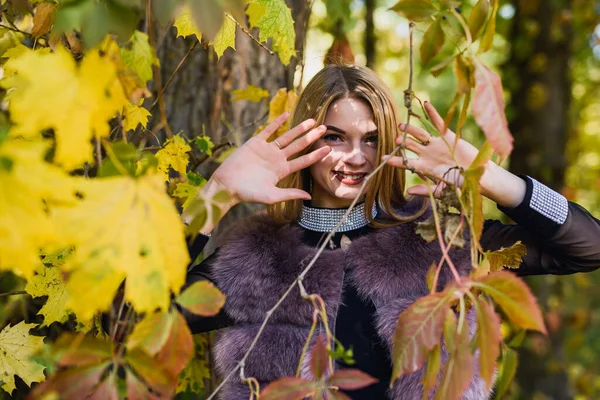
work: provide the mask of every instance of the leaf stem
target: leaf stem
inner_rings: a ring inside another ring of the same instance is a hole
[[[17,291],[13,291],[4,293],[0,293],[0,297],[10,296],[14,295],[18,295],[29,294],[24,290],[19,290]]]
[[[270,55],[275,55],[275,52],[270,49],[251,34],[249,30],[238,22],[233,16],[228,13],[225,13],[225,16],[232,20],[247,36],[262,48],[267,51]]]

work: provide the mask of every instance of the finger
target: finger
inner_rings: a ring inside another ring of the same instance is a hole
[[[309,166],[319,161],[329,154],[332,149],[328,146],[324,146],[314,151],[302,156],[295,159],[289,161],[290,173],[296,172]]]
[[[285,112],[279,116],[272,122],[265,127],[256,137],[265,141],[275,133],[285,122],[289,118],[290,114],[289,112]]]
[[[288,158],[304,149],[310,145],[323,136],[327,129],[325,125],[320,125],[320,126],[312,130],[305,135],[293,141],[293,142],[283,149],[285,156]]]
[[[407,138],[406,142],[404,144],[404,138],[401,136],[395,139],[396,144],[398,145],[405,144],[405,148],[419,155],[422,153],[425,147],[422,143],[416,140],[411,138]]]
[[[309,129],[313,127],[316,122],[314,119],[308,119],[283,134],[276,139],[283,149],[295,140],[298,137]]]
[[[424,129],[411,125],[406,126],[406,124],[402,123],[398,125],[400,130],[401,130],[401,134],[397,137],[401,139],[399,145],[401,142],[403,137],[403,133],[405,129],[410,134],[423,143],[429,143],[432,138],[432,136],[429,132]]]
[[[436,129],[440,134],[445,135],[447,131],[445,128],[445,123],[443,118],[439,114],[435,108],[432,104],[426,101],[424,103],[424,107],[431,120],[433,124]]]
[[[419,170],[421,166],[421,161],[418,159],[408,159],[406,164],[401,156],[392,156],[387,163],[388,165],[404,169],[410,169]],[[382,156],[382,161],[386,162],[388,155]]]
[[[305,200],[311,200],[310,194],[305,191],[299,189],[291,188],[285,189],[279,188],[275,188],[270,198],[270,204],[274,204],[280,202],[290,200],[300,199]]]
[[[420,184],[408,188],[407,191],[408,194],[413,195],[427,197],[429,197],[429,190],[426,184]]]

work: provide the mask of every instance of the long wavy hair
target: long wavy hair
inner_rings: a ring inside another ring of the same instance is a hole
[[[312,118],[316,120],[315,127],[323,123],[329,107],[338,100],[348,98],[359,99],[370,107],[378,133],[378,141],[376,166],[382,163],[381,156],[392,152],[395,146],[394,140],[398,132],[398,111],[392,96],[386,85],[369,68],[353,65],[335,65],[328,65],[318,72],[301,93],[291,119],[291,126],[295,126],[307,119]],[[365,216],[373,227],[387,227],[410,221],[423,214],[428,205],[427,200],[415,215],[398,215],[395,211],[408,201],[404,196],[405,184],[405,171],[399,168],[385,166],[372,177],[365,190]],[[287,223],[298,221],[302,207],[302,200],[290,200],[268,206],[267,212],[280,222]],[[311,179],[310,172],[308,168],[289,175],[278,184],[283,188],[299,188],[310,193],[311,187]],[[388,217],[384,220],[374,220],[370,212],[375,203]],[[312,149],[307,149],[296,156],[308,153]]]

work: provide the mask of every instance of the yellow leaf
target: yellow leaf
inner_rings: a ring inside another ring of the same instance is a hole
[[[197,186],[190,184],[186,182],[179,182],[176,187],[173,193],[173,196],[183,199],[185,201],[182,205],[182,209],[186,210],[190,204],[198,195],[202,187],[203,186]]]
[[[247,100],[253,102],[258,102],[265,98],[269,96],[269,92],[267,90],[252,85],[248,85],[245,89],[232,90],[231,92],[232,98],[231,96],[231,101],[238,101]]]
[[[0,143],[0,270],[9,269],[26,277],[31,277],[36,267],[40,266],[39,249],[54,242],[56,231],[47,213],[48,205],[56,201],[66,201],[73,195],[72,179],[60,169],[43,161],[44,154],[49,147],[44,143],[9,138]]]
[[[268,39],[272,39],[272,47],[274,51],[278,53],[281,62],[285,65],[289,64],[291,57],[295,56],[295,37],[294,22],[289,8],[284,0],[251,0],[246,11],[251,27],[255,27],[259,28],[259,40],[265,43]]]
[[[295,108],[298,98],[295,90],[287,91],[287,88],[280,88],[270,102],[269,114],[267,124],[271,123],[280,115],[287,111],[290,112]],[[289,126],[290,120],[288,119],[275,133],[272,137],[274,139],[280,136],[291,128]],[[264,126],[258,128],[255,134],[259,133],[264,127]]]
[[[55,158],[55,162],[70,170],[79,167],[85,162],[93,161],[91,140],[94,136],[105,137],[109,135],[109,120],[122,110],[127,101],[122,88],[117,78],[116,68],[110,59],[100,56],[96,49],[88,52],[78,66],[68,51],[59,46],[55,53],[26,52],[10,62],[17,74],[17,79],[10,81],[15,89],[10,98],[9,107],[11,118],[15,125],[12,134],[29,138],[38,136],[43,130],[54,129],[57,144]]]
[[[176,390],[176,393],[190,391],[194,393],[200,393],[205,386],[204,380],[211,378],[210,370],[207,364],[206,355],[209,350],[209,342],[206,334],[198,334],[193,335],[194,343],[194,353],[187,365],[181,372],[178,377],[178,382]]]
[[[164,174],[165,180],[168,180],[168,175],[169,167],[185,176],[187,165],[189,162],[189,156],[187,153],[191,151],[191,148],[181,136],[175,136],[168,141],[164,147],[155,154],[156,157],[159,161],[158,170]]]
[[[223,22],[223,24],[217,33],[214,38],[210,43],[214,46],[215,51],[219,59],[221,58],[225,50],[230,46],[235,51],[235,45],[236,25],[234,21],[228,17],[226,17]]]
[[[82,199],[76,207],[56,209],[53,216],[67,240],[65,244],[74,247],[75,251],[63,267],[69,274],[67,289],[69,296],[67,304],[80,319],[90,319],[95,312],[108,309],[115,293],[123,279],[127,278],[124,297],[140,312],[149,312],[157,309],[166,310],[170,305],[171,292],[178,294],[184,282],[189,258],[184,236],[184,227],[171,199],[165,192],[163,179],[159,173],[135,179],[123,176],[90,180],[81,180],[78,189]]]
[[[11,394],[15,388],[14,375],[18,375],[29,387],[34,382],[40,382],[45,379],[43,366],[29,359],[44,347],[43,338],[29,335],[29,330],[37,325],[33,324],[28,324],[21,322],[11,327],[10,324],[0,332],[0,375],[3,389]]]
[[[202,34],[196,26],[191,12],[188,7],[184,7],[175,20],[173,24],[177,30],[177,37],[186,37],[193,34],[200,41],[202,37]]]
[[[36,39],[50,31],[54,21],[57,9],[56,3],[48,2],[43,2],[36,7],[33,22],[32,37]]]
[[[149,43],[148,36],[144,33],[136,30],[129,41],[131,49],[121,47],[121,54],[124,65],[137,74],[143,83],[145,83],[153,78],[152,65],[159,65],[159,60],[155,52],[155,51]]]
[[[527,247],[520,241],[518,241],[510,247],[501,249],[494,251],[488,251],[484,254],[490,265],[490,271],[494,272],[502,270],[503,268],[518,269],[522,263],[522,259],[527,253]]]
[[[47,301],[37,315],[44,315],[44,320],[41,326],[47,326],[54,322],[64,322],[68,320],[69,313],[65,305],[67,301],[68,296],[66,292],[66,286],[63,281],[61,276],[61,272],[59,268],[55,266],[49,267],[43,266],[38,270],[38,274],[34,275],[28,282],[25,289],[31,296],[35,297],[48,296]]]
[[[148,119],[151,115],[149,111],[145,107],[138,106],[131,104],[126,104],[123,113],[123,128],[124,132],[136,129],[140,123],[144,129],[147,125]]]

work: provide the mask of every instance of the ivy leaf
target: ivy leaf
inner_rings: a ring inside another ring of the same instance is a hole
[[[174,381],[179,373],[184,369],[192,355],[194,350],[193,339],[189,328],[183,316],[177,311],[171,311],[171,316],[172,322],[169,335],[165,343],[156,356],[156,359],[170,375]]]
[[[423,36],[423,40],[420,47],[420,55],[423,65],[425,65],[439,53],[445,41],[445,36],[441,26],[441,18],[438,18],[431,24]]]
[[[7,325],[0,333],[0,376],[2,376],[2,382],[0,387],[10,394],[12,393],[15,388],[14,375],[18,375],[29,387],[34,382],[42,382],[45,378],[43,371],[45,367],[30,359],[34,355],[44,347],[43,337],[31,336],[28,331],[37,325],[33,324],[28,324],[21,322],[13,326]]]
[[[508,248],[502,248],[498,250],[485,252],[485,257],[489,260],[491,272],[499,271],[505,268],[515,269],[519,268],[522,262],[522,258],[527,254],[527,248],[522,242],[518,241],[515,244]]]
[[[259,40],[265,43],[268,39],[272,39],[272,46],[274,51],[278,53],[279,58],[284,65],[288,65],[292,57],[296,55],[294,22],[290,10],[284,0],[250,0],[246,13],[248,16],[251,28],[259,28]]]
[[[10,134],[30,138],[37,138],[43,130],[54,129],[56,140],[56,152],[54,161],[69,170],[79,167],[85,162],[93,162],[91,139],[95,137],[108,137],[110,131],[108,121],[121,111],[127,101],[118,80],[116,67],[109,58],[100,56],[98,52],[93,50],[87,53],[78,65],[69,52],[60,46],[54,53],[46,53],[35,51],[22,53],[18,58],[10,60],[9,74],[18,73],[18,79],[9,81],[14,85],[5,88],[14,88],[9,104],[10,116],[15,125]],[[45,65],[44,73],[40,73],[39,65]]]
[[[251,85],[249,85],[244,89],[231,90],[231,101],[239,101],[246,100],[252,102],[260,102],[264,98],[269,97],[269,93],[267,90]]]
[[[124,176],[80,181],[78,187],[81,199],[75,206],[58,208],[53,212],[54,219],[62,228],[66,246],[71,246],[76,249],[63,268],[70,273],[67,285],[69,295],[68,305],[80,318],[89,319],[96,312],[108,309],[114,295],[122,281],[126,276],[125,298],[140,312],[152,312],[157,309],[166,310],[170,304],[171,292],[178,293],[185,280],[186,267],[189,261],[182,223],[170,197],[165,193],[162,175],[154,174],[136,179]]]
[[[392,359],[394,364],[392,376],[392,381],[407,373],[412,373],[419,369],[425,362],[429,351],[440,342],[441,333],[443,328],[446,312],[449,308],[451,301],[456,297],[454,288],[452,284],[442,292],[435,293],[418,299],[400,315],[394,335],[393,355]]]
[[[434,5],[428,0],[400,0],[390,9],[410,20],[419,21],[425,20],[438,11]]]
[[[41,326],[47,326],[54,322],[67,322],[69,315],[69,311],[66,305],[68,297],[66,290],[66,286],[63,281],[60,268],[56,267],[50,267],[42,266],[38,271],[38,273],[28,280],[25,291],[34,297],[48,296],[44,305],[40,310],[38,315],[44,315],[44,320]]]
[[[279,399],[294,400],[300,400],[306,397],[313,395],[317,389],[317,382],[297,377],[286,377],[277,380],[271,383],[264,389],[260,395],[260,400],[275,400]]]
[[[158,170],[163,173],[165,180],[168,180],[169,174],[168,176],[169,168],[171,168],[182,175],[186,175],[186,169],[189,162],[189,156],[187,153],[191,151],[191,147],[185,141],[183,137],[179,135],[176,135],[169,139],[166,143],[155,155],[158,160]]]
[[[477,285],[487,294],[503,309],[509,319],[516,325],[524,329],[536,330],[543,333],[547,333],[540,310],[536,300],[530,290],[524,282],[513,274],[507,271],[498,271],[477,279]]]
[[[148,35],[140,31],[136,30],[131,37],[128,43],[130,48],[121,47],[121,51],[122,59],[125,66],[136,73],[144,83],[153,79],[152,65],[160,66],[159,60],[154,49],[153,49],[148,40]]]
[[[342,369],[335,372],[327,381],[329,385],[338,387],[347,390],[357,390],[371,385],[379,381],[378,380],[363,372],[357,369]]]
[[[208,316],[215,316],[221,309],[225,302],[225,296],[210,281],[197,281],[186,289],[177,297],[176,301],[183,307],[189,311],[197,315]]]
[[[499,154],[501,160],[505,159],[512,152],[514,140],[508,128],[508,124],[504,110],[505,106],[502,96],[502,86],[500,77],[484,65],[478,62],[475,71],[475,77],[476,83],[472,109],[475,120],[484,133],[495,152]]]
[[[319,336],[316,340],[311,353],[310,367],[313,375],[318,380],[326,374],[328,366],[329,357],[326,346],[325,339],[323,336]]]
[[[235,51],[236,24],[231,18],[226,17],[221,27],[217,33],[214,37],[214,39],[208,44],[212,44],[219,60],[223,55],[224,51],[230,46]]]
[[[478,328],[477,343],[480,353],[479,363],[480,365],[480,373],[486,384],[486,390],[489,391],[494,381],[494,376],[496,368],[496,361],[499,355],[501,338],[500,327],[501,322],[492,305],[483,299],[478,299],[475,303],[477,315],[477,324]]]
[[[476,41],[485,25],[489,12],[489,4],[488,0],[479,0],[475,5],[471,11],[468,21],[468,25],[471,35],[472,41]]]
[[[136,348],[140,348],[150,355],[155,355],[163,347],[169,336],[173,322],[171,314],[167,312],[159,312],[148,314],[140,321],[136,324],[132,332],[128,337],[127,344],[127,348],[131,349]]]
[[[56,3],[50,2],[42,2],[35,8],[35,12],[33,20],[33,26],[31,34],[34,39],[37,39],[45,34],[49,32],[53,24],[56,15],[57,7]]]
[[[131,104],[127,104],[123,112],[123,131],[127,132],[131,130],[135,130],[140,124],[144,129],[147,125],[148,119],[151,115],[151,114],[146,108],[139,106]]]

